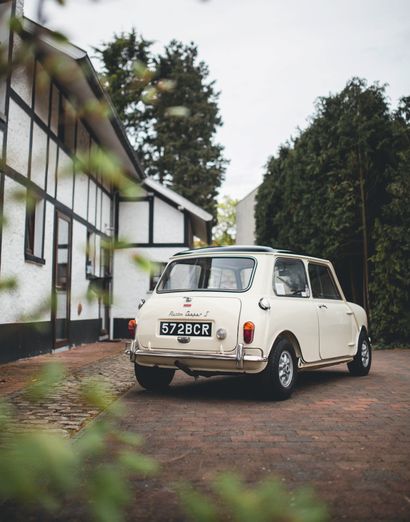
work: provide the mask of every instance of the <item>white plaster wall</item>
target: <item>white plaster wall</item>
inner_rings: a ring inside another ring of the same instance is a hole
[[[149,291],[149,284],[150,274],[137,267],[133,259],[134,254],[142,255],[154,262],[167,262],[171,256],[184,248],[132,248],[116,250],[114,254],[113,279],[113,304],[111,318],[126,318],[134,316],[136,312],[137,306],[141,298],[148,299],[151,294]]]
[[[74,208],[74,212],[80,216],[84,219],[87,219],[87,205],[88,183],[88,176],[80,171],[75,174],[75,183]]]
[[[49,145],[49,158],[48,162],[47,185],[47,191],[53,198],[55,194],[56,167],[57,169],[57,144],[50,138]]]
[[[86,297],[90,281],[86,279],[85,269],[87,230],[85,226],[74,220],[73,225],[72,258],[71,301],[71,320],[92,319],[98,318],[98,300],[96,299],[89,303]],[[81,303],[82,311],[78,315],[78,307]]]
[[[2,261],[1,272],[2,278],[15,277],[18,282],[18,289],[11,291],[2,292],[0,302],[0,323],[11,323],[37,320],[48,321],[51,316],[49,307],[52,285],[52,249],[54,218],[53,205],[46,203],[45,241],[44,247],[45,265],[40,265],[24,261],[24,245],[26,210],[24,201],[13,199],[13,195],[16,191],[20,192],[24,188],[6,176],[5,181],[5,187],[4,212],[9,224],[3,228],[2,249]]]
[[[33,130],[33,143],[31,163],[31,173],[30,177],[33,182],[43,189],[45,189],[46,159],[47,161],[47,137],[45,133],[36,123],[34,123]]]
[[[95,225],[96,219],[95,220],[96,204],[96,193],[97,187],[95,183],[91,178],[90,181],[89,190],[88,211],[88,220],[91,224]]]
[[[119,207],[119,236],[126,241],[130,243],[148,243],[149,239],[149,203],[146,201],[141,201],[137,202],[120,202]]]
[[[16,15],[19,16],[23,16],[24,12],[24,0],[17,0],[16,3]]]
[[[30,117],[12,100],[10,100],[9,111],[8,136],[7,141],[7,162],[14,170],[27,177],[28,171],[29,148],[30,126]]]
[[[256,241],[255,224],[255,217],[254,217],[257,191],[259,187],[258,187],[240,201],[238,203],[236,209],[236,244],[241,245],[254,245]]]
[[[104,193],[102,195],[102,225],[101,230],[105,233],[109,233],[109,227],[111,227],[111,200],[109,196]]]
[[[71,209],[72,208],[73,186],[73,163],[71,158],[60,148],[59,153],[58,161],[57,182],[57,199]]]
[[[95,275],[99,277],[102,276],[100,264],[101,264],[101,236],[97,235],[96,236],[96,241],[95,245],[96,250],[95,255]]]
[[[184,214],[180,211],[155,196],[154,201],[154,243],[183,243],[184,239]]]
[[[102,193],[101,189],[97,186],[97,199],[96,204],[97,208],[96,217],[96,225],[95,225],[97,229],[101,230],[101,199]]]
[[[30,56],[27,59],[25,64],[15,68],[12,73],[11,81],[11,85],[13,89],[24,101],[28,106],[32,106],[33,79],[34,57]],[[14,59],[17,59],[21,46],[21,38],[15,34],[14,36],[13,55]]]

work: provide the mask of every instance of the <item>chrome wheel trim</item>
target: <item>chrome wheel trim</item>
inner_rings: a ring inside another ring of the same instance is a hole
[[[281,354],[279,359],[278,372],[280,382],[283,387],[288,387],[292,381],[293,377],[294,368],[292,356],[288,351],[284,350]]]
[[[361,345],[361,359],[363,367],[367,368],[369,364],[370,360],[370,350],[367,341],[363,341]]]

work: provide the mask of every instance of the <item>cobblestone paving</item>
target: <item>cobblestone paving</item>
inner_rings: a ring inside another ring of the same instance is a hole
[[[86,366],[76,368],[65,378],[63,382],[56,386],[45,400],[34,404],[26,399],[24,388],[7,396],[9,403],[14,407],[17,417],[18,424],[14,429],[19,429],[32,426],[46,428],[68,437],[76,433],[88,422],[100,412],[96,409],[92,409],[79,398],[79,385],[84,379],[98,377],[108,384],[114,397],[121,395],[136,383],[131,364],[121,349],[124,343],[118,343],[121,352],[106,357],[100,360],[86,361]]]
[[[162,462],[163,471],[156,480],[135,480],[135,502],[128,519],[150,521],[156,520],[179,521],[182,517],[172,485],[177,480],[191,480],[199,489],[207,488],[208,481],[220,470],[236,470],[252,484],[273,473],[292,489],[304,485],[313,486],[317,493],[329,506],[332,521],[410,521],[410,350],[375,351],[372,371],[368,377],[352,378],[344,365],[300,375],[297,390],[289,401],[281,402],[264,402],[256,395],[253,382],[242,377],[220,377],[196,382],[184,375],[178,375],[166,393],[158,394],[147,392],[135,385],[122,400],[128,407],[128,414],[122,423],[123,428],[141,433],[146,440],[145,451]]]

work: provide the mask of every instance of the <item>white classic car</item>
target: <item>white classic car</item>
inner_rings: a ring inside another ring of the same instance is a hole
[[[365,310],[359,306],[346,301],[332,265],[329,261],[261,246],[246,247],[235,246],[231,247],[212,247],[183,251],[173,256],[164,271],[150,299],[141,305],[136,318],[128,325],[134,336],[129,348],[130,359],[134,363],[137,381],[146,389],[164,389],[170,384],[177,368],[194,377],[236,373],[257,374],[258,385],[266,398],[287,399],[294,389],[298,371],[345,363],[353,375],[367,375],[370,369],[372,356]]]

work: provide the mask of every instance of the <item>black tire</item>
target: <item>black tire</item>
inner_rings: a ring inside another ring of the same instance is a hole
[[[169,386],[174,376],[176,370],[172,369],[154,367],[142,366],[137,363],[135,363],[134,367],[135,371],[135,375],[138,382],[142,387],[148,390],[154,391],[165,390]]]
[[[357,352],[353,360],[347,365],[350,373],[354,376],[366,376],[369,372],[371,367],[372,357],[372,350],[370,342],[365,330],[362,331],[359,337],[358,344]]]
[[[288,399],[291,395],[295,387],[297,378],[297,362],[292,344],[287,339],[283,338],[275,342],[269,357],[267,367],[259,374],[260,384],[263,394],[266,399],[283,400]]]

